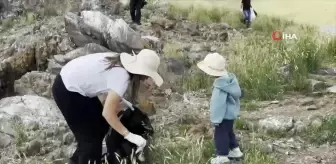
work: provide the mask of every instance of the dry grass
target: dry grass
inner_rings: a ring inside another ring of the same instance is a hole
[[[297,0],[253,0],[252,4],[259,14],[278,17],[285,19],[290,20],[301,23],[308,24],[323,26],[328,25],[336,25],[336,1],[330,0],[313,1]],[[176,6],[188,7],[191,5],[196,5],[205,7],[210,8],[215,6],[221,8],[228,8],[232,10],[239,10],[241,1],[231,0],[212,1],[198,0],[186,0],[182,1],[174,0],[169,1],[178,5]],[[304,3],[304,7],[300,8],[297,6],[301,6]]]
[[[334,53],[336,48],[335,43],[335,38],[323,36],[318,32],[314,26],[303,25],[297,24],[292,21],[283,20],[279,18],[264,16],[260,16],[253,24],[253,31],[248,32],[244,39],[230,42],[230,46],[233,51],[229,54],[225,54],[229,59],[228,67],[229,71],[236,73],[239,79],[241,86],[247,89],[247,98],[264,100],[277,98],[287,91],[302,91],[307,92],[308,86],[307,78],[309,73],[312,73],[319,68],[325,63],[335,59]],[[183,17],[193,21],[210,21],[215,22],[220,21],[224,21],[235,27],[242,27],[241,23],[236,21],[240,17],[238,13],[229,9],[222,8],[218,9],[212,8],[206,8],[199,6],[180,7],[175,4],[169,7],[169,13],[175,13],[174,17],[179,18]],[[185,90],[211,89],[211,84],[212,80],[208,77],[201,73],[194,73],[194,76],[188,76],[187,79],[183,79],[183,85]],[[273,41],[270,34],[275,30],[285,31],[288,33],[294,33],[298,36],[299,40],[293,40]],[[291,65],[287,75],[279,72],[280,68],[285,65]],[[217,18],[222,18],[225,20],[220,20]],[[231,18],[226,20],[223,18]]]
[[[152,160],[154,164],[208,164],[211,158],[215,156],[215,150],[213,142],[211,139],[203,136],[196,138],[191,134],[188,134],[185,129],[184,133],[182,130],[178,135],[166,134],[169,132],[161,132],[159,140],[152,146],[151,156],[152,154]],[[257,146],[252,144],[242,143],[241,147],[244,153],[244,158],[241,163],[244,164],[277,164],[278,162],[275,158],[261,151]],[[174,128],[176,128],[183,127],[181,125]]]

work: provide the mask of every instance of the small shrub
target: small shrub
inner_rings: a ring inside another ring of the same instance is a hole
[[[57,9],[56,9],[53,7],[46,7],[42,9],[41,10],[39,13],[41,17],[45,17],[58,16],[58,14]]]
[[[270,34],[274,31],[280,30],[281,31],[291,26],[294,26],[294,22],[292,21],[285,20],[280,18],[273,17],[262,15],[257,17],[259,18],[257,19],[254,22],[253,20],[252,26],[253,30],[264,33],[269,34]]]
[[[235,129],[244,130],[249,130],[249,127],[247,122],[241,118],[235,120],[235,124],[233,125],[235,125]]]
[[[194,72],[190,73],[190,75],[188,75],[184,76],[181,80],[183,90],[186,91],[197,91],[202,89],[206,90],[208,94],[211,93],[212,86],[214,81],[216,77],[213,77],[208,75],[201,71],[198,67],[194,66],[194,67],[190,69],[195,70]]]
[[[329,142],[329,143],[336,142],[336,116],[334,115],[332,116],[330,116],[324,119],[322,124],[320,127],[311,129],[308,133],[309,134],[304,136],[308,137],[311,142],[318,144],[323,144]]]
[[[1,25],[2,25],[4,30],[6,30],[14,26],[15,22],[15,20],[13,19],[5,19],[7,20],[3,20],[1,23]]]
[[[177,58],[179,59],[184,58],[184,55],[181,53],[180,48],[178,45],[169,43],[165,45],[163,49],[163,54],[164,52],[165,57],[170,58]]]
[[[14,129],[16,134],[15,135],[15,145],[18,147],[23,146],[21,145],[28,141],[28,137],[26,131],[26,129],[23,124],[17,123],[16,125],[15,123]]]
[[[256,101],[252,100],[246,100],[244,98],[242,102],[241,100],[241,109],[244,110],[249,111],[253,111],[258,110],[259,106],[259,105]]]
[[[329,39],[327,43],[324,48],[325,48],[326,52],[325,52],[328,57],[333,61],[336,61],[336,37],[333,37]]]

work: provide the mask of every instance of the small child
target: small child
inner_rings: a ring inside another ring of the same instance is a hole
[[[211,164],[222,164],[230,162],[229,158],[232,159],[241,158],[243,154],[240,149],[233,130],[234,121],[238,116],[240,109],[240,98],[242,93],[237,79],[233,73],[227,72],[226,67],[226,61],[224,57],[217,53],[210,53],[205,57],[203,61],[199,62],[197,65],[202,71],[211,76],[219,77],[214,81],[212,95],[210,105],[210,117],[211,121],[215,126],[214,139],[216,150],[217,156],[211,160]]]

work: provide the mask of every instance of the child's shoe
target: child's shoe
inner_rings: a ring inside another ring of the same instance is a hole
[[[232,149],[229,153],[228,157],[231,158],[236,158],[234,159],[238,158],[242,158],[243,157],[243,153],[241,151],[239,147]]]
[[[218,156],[212,159],[211,160],[211,164],[225,164],[230,163],[230,161],[228,157],[226,156]]]

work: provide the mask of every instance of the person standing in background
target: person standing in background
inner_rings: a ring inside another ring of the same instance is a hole
[[[251,6],[252,8],[251,4],[251,0],[242,0],[241,7],[243,11],[245,22],[248,28],[250,28],[251,24]]]
[[[139,25],[141,25],[141,10],[147,2],[144,0],[130,0],[129,6],[130,8],[130,13],[133,23],[135,23]]]

